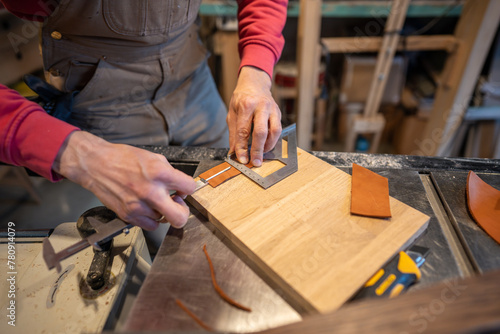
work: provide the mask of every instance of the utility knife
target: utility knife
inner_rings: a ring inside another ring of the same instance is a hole
[[[370,297],[387,297],[391,298],[397,296],[402,292],[407,290],[409,286],[418,281],[421,277],[421,273],[420,269],[429,253],[429,249],[421,246],[412,246],[409,250],[400,252],[389,262],[382,268],[377,271],[368,281],[362,289],[357,293],[353,299],[358,299]]]

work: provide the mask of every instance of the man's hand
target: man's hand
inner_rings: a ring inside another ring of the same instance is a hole
[[[267,73],[254,67],[248,66],[244,66],[240,72],[239,78],[230,103],[227,121],[229,129],[230,145],[230,152],[235,152],[239,162],[244,164],[248,163],[248,140],[252,133],[251,161],[254,166],[261,166],[264,153],[271,150],[276,144],[281,134],[281,113],[270,92],[271,86],[271,79]]]
[[[110,143],[89,133],[81,131],[75,131],[69,136],[59,152],[53,165],[53,170],[59,174],[93,192],[103,204],[113,211],[123,220],[148,230],[155,230],[158,226],[158,219],[164,215],[162,222],[168,222],[174,227],[180,228],[186,224],[189,214],[189,210],[182,198],[191,193],[195,190],[195,183],[191,177],[173,168],[168,162],[164,156],[126,145]],[[177,195],[170,197],[169,190],[177,190]]]

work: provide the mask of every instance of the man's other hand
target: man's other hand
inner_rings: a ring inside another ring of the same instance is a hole
[[[244,66],[241,70],[230,104],[227,119],[229,129],[230,145],[230,151],[235,153],[240,163],[245,164],[249,162],[248,151],[248,142],[251,134],[252,136],[252,143],[250,155],[250,162],[255,166],[261,166],[263,158],[263,154],[273,149],[281,135],[281,112],[274,100],[271,94],[271,79],[267,73],[257,68],[249,66]]]

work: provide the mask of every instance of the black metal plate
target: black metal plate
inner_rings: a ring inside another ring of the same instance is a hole
[[[466,188],[467,172],[446,172],[432,172],[431,176],[440,195],[445,208],[472,263],[480,273],[500,268],[500,245],[494,240],[478,225],[474,221],[468,211],[466,197]],[[484,181],[497,189],[500,189],[500,174],[492,174],[478,173],[478,176]]]

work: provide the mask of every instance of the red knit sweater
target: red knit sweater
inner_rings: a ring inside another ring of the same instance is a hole
[[[0,161],[15,165],[24,166],[53,181],[59,180],[59,176],[52,172],[52,165],[57,154],[68,135],[77,128],[52,117],[36,104],[24,99],[16,92],[0,85]],[[238,47],[241,59],[240,66],[254,66],[265,71],[272,77],[273,68],[280,56],[284,43],[282,31],[286,18],[287,0],[238,0],[239,35],[240,39]],[[8,10],[17,16],[28,20],[43,21],[57,7],[58,0],[0,0]]]

